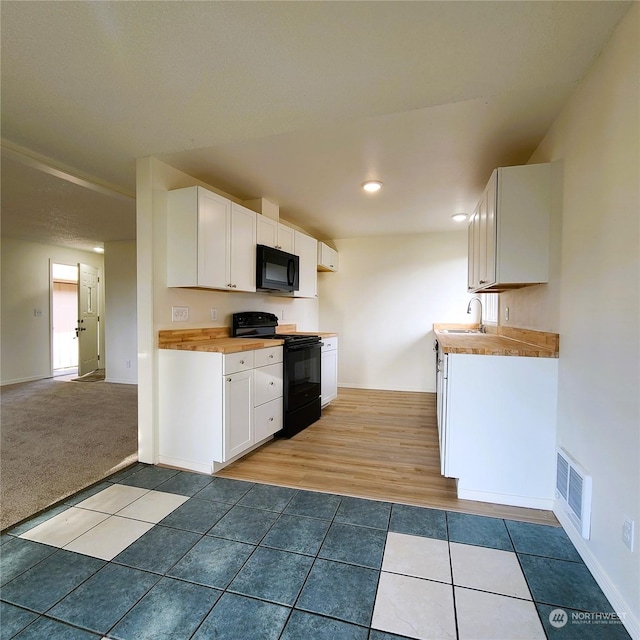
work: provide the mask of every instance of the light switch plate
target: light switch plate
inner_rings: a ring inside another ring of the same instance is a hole
[[[189,317],[189,307],[172,306],[172,322],[184,322],[188,321]]]

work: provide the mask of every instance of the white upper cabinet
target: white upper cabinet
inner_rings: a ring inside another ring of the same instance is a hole
[[[317,270],[322,271],[338,271],[338,252],[323,242],[318,242]]]
[[[551,201],[550,185],[551,179],[550,164],[538,164],[499,168],[494,171],[469,222],[468,259],[468,291],[501,291],[548,281],[549,255],[549,234]]]
[[[256,215],[252,210],[232,202],[231,211],[231,219],[229,244],[230,266],[229,283],[233,290],[256,292]]]
[[[290,253],[294,253],[294,230],[291,228],[263,215],[257,215],[257,244],[268,246]]]
[[[312,298],[317,297],[317,240],[296,230],[294,233],[294,249],[293,253],[299,257],[299,290],[294,292],[294,297],[303,297]]]
[[[167,192],[167,287],[195,287],[244,291],[255,291],[256,213],[202,187],[190,187]]]

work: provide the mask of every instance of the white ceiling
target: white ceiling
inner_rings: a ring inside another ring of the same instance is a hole
[[[153,155],[241,199],[265,197],[279,204],[281,217],[323,238],[450,230],[452,213],[472,210],[493,167],[526,162],[578,82],[583,77],[632,3],[611,1],[419,2],[30,2],[3,0],[0,6],[2,49],[2,235],[79,246],[135,237],[135,205],[135,192],[135,158]],[[363,193],[359,184],[370,178],[383,180],[383,190],[374,196]],[[88,190],[86,181],[68,182],[64,174],[80,176],[100,186]],[[48,164],[66,170],[45,172]]]

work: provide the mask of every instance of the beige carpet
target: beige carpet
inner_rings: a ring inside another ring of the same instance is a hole
[[[79,384],[52,379],[38,381],[6,386],[0,390],[1,429],[0,436],[0,529],[4,529],[48,506],[100,480],[137,459],[137,386],[99,382]]]

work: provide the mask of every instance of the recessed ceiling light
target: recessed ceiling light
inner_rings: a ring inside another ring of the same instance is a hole
[[[362,183],[362,187],[365,191],[373,193],[379,191],[382,186],[382,182],[373,180],[370,180]]]
[[[102,247],[95,247],[93,248],[94,252],[100,253],[104,253],[104,248]]]
[[[463,213],[457,213],[453,215],[452,214],[452,219],[456,222],[462,222],[467,219],[467,214]]]

